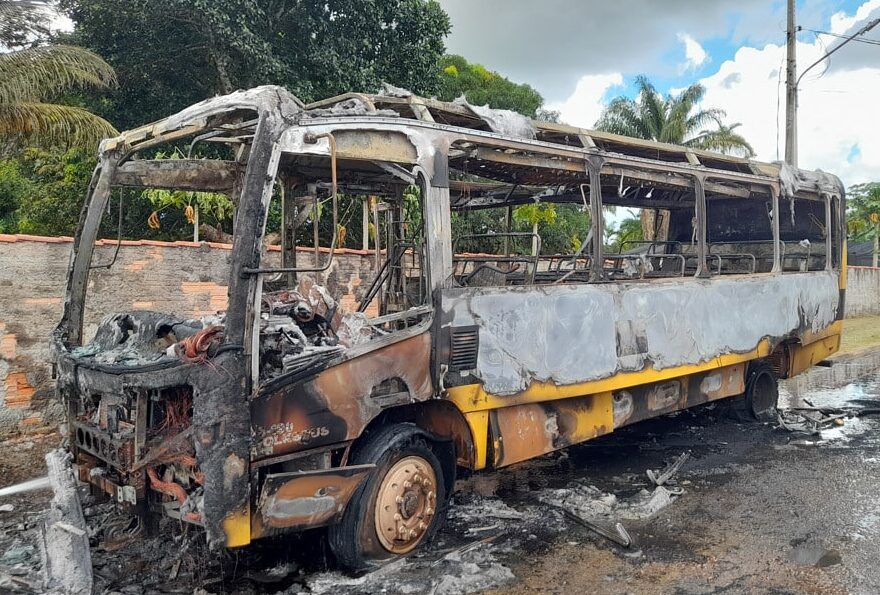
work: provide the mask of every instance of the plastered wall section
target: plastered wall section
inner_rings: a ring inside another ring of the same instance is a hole
[[[72,238],[0,234],[0,437],[55,429],[62,418],[62,409],[54,399],[54,386],[51,376],[48,338],[60,318]],[[214,314],[226,308],[230,245],[210,243],[138,241],[122,241],[113,269],[94,269],[91,273],[85,319],[85,336],[90,337],[101,318],[108,313],[139,309],[169,312],[185,317],[199,317]],[[374,253],[357,250],[344,250],[336,255],[329,271],[321,275],[321,281],[340,302],[345,311],[353,311],[374,275]],[[104,240],[96,250],[94,264],[108,263],[116,250],[116,242]],[[279,258],[278,250],[269,249],[269,262],[275,264]],[[312,262],[310,252],[299,255],[303,262]]]
[[[848,267],[848,271],[845,312],[847,317],[869,316],[880,315],[880,268],[868,267]]]

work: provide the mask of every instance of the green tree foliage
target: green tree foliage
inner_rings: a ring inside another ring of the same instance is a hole
[[[72,236],[75,232],[82,206],[96,162],[92,152],[79,149],[60,150],[26,149],[17,159],[0,160],[0,233],[24,233],[53,236],[62,235]],[[175,240],[189,237],[192,231],[183,210],[169,209],[163,213],[161,230],[148,229],[147,220],[155,207],[142,192],[134,190],[115,190],[112,196],[100,230],[100,237],[115,238],[118,232],[118,214],[119,200],[123,201],[123,217],[122,238],[127,239],[141,239]]]
[[[105,120],[78,106],[60,104],[54,100],[68,91],[85,87],[108,88],[115,84],[115,76],[112,68],[96,55],[82,48],[62,45],[38,45],[31,47],[21,47],[31,36],[45,31],[48,17],[47,3],[34,0],[0,0],[0,45],[17,49],[0,54],[0,152],[9,154],[30,145],[95,148],[100,139],[116,133],[115,129]]]
[[[536,221],[538,226],[537,230],[541,238],[541,254],[568,254],[574,252],[588,234],[590,223],[589,215],[576,205],[543,203],[539,205],[524,205],[515,209],[511,230],[515,232],[532,232]],[[479,234],[498,234],[506,232],[506,210],[495,208],[452,212],[452,239]],[[467,241],[459,241],[456,248],[462,251],[493,253],[499,252],[499,242],[485,239],[475,239]],[[531,253],[531,240],[518,238],[508,242],[513,253]]]
[[[429,96],[439,89],[438,61],[444,52],[444,39],[450,29],[449,18],[435,0],[330,0],[326,2],[303,2],[296,0],[139,0],[61,0],[61,5],[77,26],[70,41],[99,53],[115,68],[121,82],[118,92],[102,97],[95,107],[124,129],[155,120],[211,96],[263,84],[280,84],[307,102],[349,91],[375,91],[383,81]]]
[[[14,168],[20,176],[12,192],[8,196],[8,202],[13,209],[18,232],[41,235],[74,235],[84,197],[84,189],[88,187],[97,160],[81,149],[72,149],[65,151],[55,151],[32,148],[25,151],[18,162],[10,161],[3,162],[8,167]]]
[[[0,162],[0,233],[13,233],[18,231],[17,209],[23,197],[30,195],[32,187],[32,183],[22,172],[21,164],[16,160],[5,160]]]
[[[512,110],[535,119],[543,103],[543,98],[536,90],[527,84],[517,84],[496,72],[489,70],[482,65],[470,63],[463,57],[455,55],[446,55],[441,60],[441,77],[438,98],[445,101],[451,101],[463,95],[472,105],[488,105],[493,108]],[[558,119],[559,114],[551,111],[540,110],[545,119]]]
[[[724,125],[725,111],[718,109],[703,109],[699,107],[705,93],[705,88],[699,84],[692,85],[675,96],[669,95],[663,97],[644,75],[636,78],[638,97],[634,99],[622,96],[616,98],[606,107],[596,125],[598,130],[639,138],[749,157],[754,155],[753,147],[736,131],[740,124]]]
[[[874,182],[852,186],[848,191],[847,202],[849,235],[852,240],[872,241],[873,245],[872,256],[872,266],[878,266],[878,259],[880,251],[880,183]]]
[[[608,250],[612,252],[619,252],[628,250],[637,247],[632,244],[627,244],[628,241],[639,241],[644,239],[643,234],[642,226],[640,218],[633,217],[629,217],[619,222],[617,226],[608,230],[611,240],[608,246]]]

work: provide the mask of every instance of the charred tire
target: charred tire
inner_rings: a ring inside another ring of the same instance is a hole
[[[772,421],[776,419],[776,411],[778,403],[778,381],[771,365],[764,362],[750,365],[747,375],[746,384],[746,392],[733,400],[731,406],[734,416],[741,421]]]
[[[445,518],[448,492],[441,462],[427,436],[413,425],[400,423],[382,428],[354,448],[350,457],[350,465],[375,464],[376,468],[353,495],[339,523],[330,527],[328,533],[329,544],[340,566],[355,571],[376,567],[415,550],[430,540]]]

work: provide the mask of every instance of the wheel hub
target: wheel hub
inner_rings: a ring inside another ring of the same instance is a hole
[[[388,551],[398,554],[406,553],[412,550],[421,542],[432,522],[436,512],[436,476],[429,462],[418,456],[408,456],[395,463],[388,472],[379,486],[376,504],[376,532],[381,543]]]

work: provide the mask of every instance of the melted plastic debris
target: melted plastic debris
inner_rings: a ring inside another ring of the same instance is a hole
[[[389,97],[406,98],[412,97],[414,94],[410,91],[404,88],[398,87],[383,81],[381,89],[378,94],[380,95]]]
[[[657,486],[651,491],[642,488],[634,497],[621,501],[613,494],[604,493],[594,486],[574,484],[567,488],[546,490],[538,495],[538,501],[565,508],[586,519],[596,519],[600,520],[610,518],[629,520],[644,520],[652,517],[674,502],[683,491],[670,489],[663,486]]]
[[[783,192],[786,197],[793,198],[799,192],[803,190],[842,195],[844,190],[841,181],[835,176],[820,170],[812,171],[803,170],[783,162],[776,162],[780,167],[779,176]]]
[[[475,106],[469,103],[465,97],[461,96],[452,102],[467,108],[477,116],[485,121],[493,132],[507,136],[528,139],[536,139],[536,132],[529,118],[511,110],[500,110],[492,109],[488,105],[480,106]]]
[[[215,316],[186,320],[170,314],[148,311],[134,311],[107,315],[99,324],[94,337],[88,344],[71,350],[71,355],[76,358],[86,359],[102,365],[138,366],[176,359],[175,354],[168,349],[179,341],[185,339],[210,326],[221,325],[226,321],[224,316]]]
[[[366,115],[388,117],[399,117],[399,114],[393,110],[385,109],[376,109],[368,105],[362,100],[356,97],[352,97],[339,102],[328,108],[318,108],[307,111],[303,115],[307,117],[317,118],[324,117],[339,117],[362,116]]]
[[[342,317],[337,333],[340,343],[349,347],[353,347],[368,342],[376,336],[376,330],[370,324],[369,319],[365,314],[358,312],[346,313]]]

